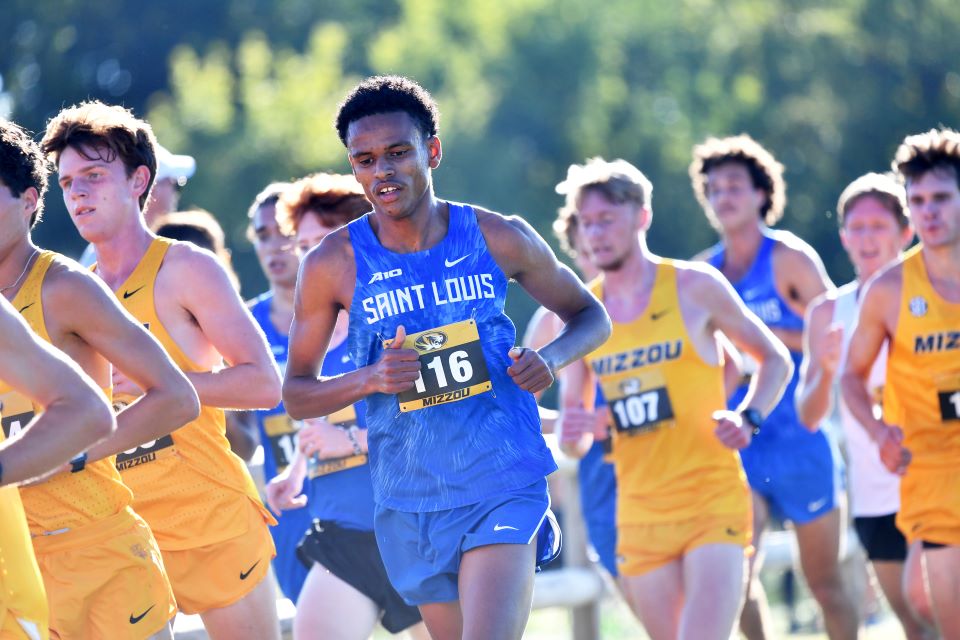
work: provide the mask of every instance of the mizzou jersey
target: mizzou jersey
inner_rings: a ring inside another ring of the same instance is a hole
[[[17,629],[27,638],[47,639],[49,615],[45,591],[33,550],[25,516],[18,489],[14,486],[0,487],[0,637],[6,637],[3,633]],[[4,435],[0,433],[0,443],[4,440]]]
[[[40,539],[44,536],[66,532],[100,521],[124,511],[133,501],[132,493],[123,483],[114,463],[114,459],[110,457],[88,463],[82,471],[76,473],[64,472],[51,477],[44,482],[20,489],[31,535]],[[47,342],[51,342],[45,323],[42,296],[42,286],[47,273],[57,256],[54,252],[44,251],[37,257],[26,279],[12,302],[35,333]],[[39,409],[27,398],[15,392],[0,381],[0,394],[4,415],[1,421],[5,436],[11,436],[27,425]],[[105,391],[109,398],[110,390]]]
[[[43,584],[33,551],[21,501],[17,488],[13,486],[0,487],[0,559],[0,637],[4,637],[4,631],[20,627],[29,638],[48,638],[49,613]]]
[[[231,450],[225,435],[225,417],[222,409],[203,405],[198,418],[168,435],[117,456],[117,466],[125,482],[134,492],[134,508],[149,524],[162,550],[183,550],[212,544],[241,535],[248,530],[248,500],[254,502],[271,525],[275,522],[260,502],[256,487],[243,462]],[[167,251],[174,241],[155,237],[140,262],[128,278],[115,292],[121,304],[148,329],[161,344],[178,367],[185,372],[205,371],[182,352],[159,319],[155,308],[154,291],[157,275]],[[134,398],[117,395],[114,402],[132,402]]]
[[[887,379],[884,388],[884,420],[901,428],[904,433],[904,445],[912,452],[912,459],[901,482],[901,508],[896,522],[907,538],[954,545],[960,544],[960,477],[955,473],[960,460],[960,303],[946,302],[932,286],[923,259],[923,253],[918,247],[902,259],[902,290],[896,332],[891,342],[887,364]]]
[[[674,262],[660,259],[648,308],[631,322],[614,322],[611,338],[586,359],[599,379],[610,411],[614,437],[613,456],[617,479],[617,526],[689,520],[706,515],[745,514],[749,509],[749,492],[737,452],[724,447],[714,434],[713,412],[726,406],[722,364],[712,365],[700,358],[686,330],[679,303]],[[603,300],[603,277],[591,286],[593,293]]]

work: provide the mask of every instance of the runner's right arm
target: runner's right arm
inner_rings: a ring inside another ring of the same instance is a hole
[[[900,293],[902,282],[902,267],[898,266],[885,272],[870,283],[864,291],[857,324],[849,345],[845,366],[840,382],[845,403],[857,422],[863,426],[880,449],[881,459],[891,472],[903,474],[910,461],[910,452],[902,446],[903,434],[899,427],[888,425],[873,414],[873,403],[866,385],[870,371],[886,340],[893,334],[893,328],[886,315],[892,311],[898,314]]]
[[[347,229],[343,228],[330,234],[307,254],[302,261],[296,287],[294,316],[289,335],[288,359],[283,387],[283,401],[288,414],[296,420],[329,415],[374,393],[396,394],[413,387],[420,373],[419,356],[415,350],[401,348],[405,335],[402,325],[376,363],[334,377],[320,378],[318,373],[332,336],[339,311],[346,308],[352,298],[356,271]]]
[[[110,435],[115,428],[113,413],[99,389],[77,366],[34,334],[7,301],[0,295],[0,376],[17,391],[34,400],[44,409],[19,434],[0,443],[0,485],[26,482],[63,465],[74,456],[99,440]]]

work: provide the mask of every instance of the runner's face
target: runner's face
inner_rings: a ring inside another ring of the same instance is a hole
[[[363,117],[349,124],[347,135],[347,150],[353,173],[378,214],[397,219],[408,217],[429,197],[431,190],[431,170],[439,165],[441,154],[440,141],[436,136],[424,137],[411,117],[406,112],[392,112]]]
[[[311,211],[307,211],[302,217],[298,225],[296,238],[299,251],[303,255],[312,248],[318,245],[323,239],[337,228],[325,225],[317,214]]]
[[[139,199],[148,186],[149,170],[144,166],[139,167],[128,176],[124,164],[118,156],[108,162],[100,157],[100,153],[93,149],[85,149],[83,155],[72,147],[67,147],[60,156],[58,168],[58,181],[63,192],[64,201],[71,218],[82,237],[89,242],[96,242],[109,238],[114,230],[126,221],[127,217],[135,212],[139,215]]]
[[[760,211],[766,200],[766,193],[754,187],[748,168],[739,162],[728,162],[712,168],[707,175],[706,191],[710,206],[723,231],[732,230],[748,224],[756,224],[760,217]]]
[[[845,214],[843,226],[840,231],[841,241],[859,277],[863,280],[868,279],[882,267],[896,258],[904,245],[912,234],[911,228],[902,229],[898,223],[895,214],[877,198],[868,195],[858,198]]]
[[[581,242],[585,245],[595,266],[604,271],[617,271],[633,252],[639,249],[638,234],[641,229],[641,211],[632,203],[615,204],[611,202],[602,194],[595,190],[588,190],[582,195],[578,211]]]
[[[933,170],[907,182],[907,197],[912,219],[920,239],[926,247],[932,248],[950,246],[957,246],[960,242],[960,189],[955,175],[949,170]]]
[[[14,196],[11,189],[0,179],[0,249],[6,253],[6,249],[20,241],[28,234],[31,216],[36,207],[36,190],[32,188],[26,190],[18,196]]]
[[[254,236],[253,243],[254,248],[264,274],[272,286],[291,287],[295,286],[299,263],[299,259],[293,238],[284,234],[277,223],[275,206],[271,204],[260,207],[256,212],[251,221]]]

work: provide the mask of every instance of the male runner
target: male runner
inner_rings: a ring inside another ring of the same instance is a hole
[[[16,484],[29,481],[66,464],[69,459],[114,431],[115,423],[105,397],[79,368],[33,333],[5,298],[0,297],[0,380],[44,407],[17,434],[7,437],[0,431],[0,567],[0,640],[46,640],[49,636],[48,605]],[[17,207],[24,193],[17,194],[5,184],[0,187],[0,208]]]
[[[589,541],[601,565],[616,579],[619,574],[616,565],[616,480],[612,462],[609,458],[608,439],[598,439],[583,451],[570,454],[580,458],[577,473],[581,507]],[[571,257],[584,282],[591,282],[600,272],[590,258],[588,248],[582,238],[577,220],[564,209],[554,224],[554,230],[563,251]],[[552,341],[563,327],[556,315],[540,307],[531,319],[524,337],[524,345],[533,349],[539,349]],[[590,422],[581,429],[591,432],[605,429],[608,422],[606,412],[583,411],[583,417]],[[603,395],[591,389],[585,401],[592,399],[597,406],[603,406]],[[541,408],[541,417],[546,432],[549,423]],[[557,185],[560,192],[568,183]],[[572,165],[569,171],[574,171],[579,165]],[[553,432],[560,431],[552,424]],[[564,384],[561,373],[560,386]],[[555,424],[558,416],[552,416]],[[567,449],[561,441],[561,449]],[[569,412],[565,417],[571,419]]]
[[[792,370],[786,350],[743,304],[716,270],[699,264],[663,259],[648,252],[646,234],[652,219],[650,182],[637,168],[621,159],[610,163],[596,157],[583,166],[567,190],[567,215],[575,216],[593,260],[603,274],[592,286],[615,323],[610,341],[564,372],[562,411],[582,412],[584,393],[600,381],[614,427],[613,457],[617,476],[618,566],[627,600],[653,639],[731,637],[745,596],[744,563],[751,544],[751,511],[749,491],[736,451],[748,445],[762,418],[776,403]],[[716,333],[721,332],[760,363],[756,382],[736,410],[727,412],[722,348]],[[584,421],[561,418],[562,429],[579,428]],[[563,433],[563,440],[578,439],[582,433]]]
[[[57,254],[35,247],[30,231],[41,219],[48,167],[38,145],[16,124],[0,121],[0,182],[21,195],[0,213],[0,220],[6,232],[0,239],[0,281],[12,282],[3,292],[39,336],[67,354],[110,395],[112,362],[146,391],[142,398],[117,415],[117,433],[86,452],[87,459],[41,483],[21,488],[21,496],[51,609],[50,630],[60,638],[111,637],[124,638],[171,637],[168,624],[177,610],[154,537],[144,521],[129,508],[134,498],[115,467],[115,454],[166,435],[196,417],[200,409],[193,388],[150,334],[122,309],[108,289],[92,274]],[[38,406],[0,382],[0,398],[6,414],[2,427],[7,436],[29,421]]]
[[[276,204],[284,189],[289,187],[290,183],[271,183],[257,195],[248,212],[249,222],[247,234],[253,245],[262,270],[269,283],[270,290],[248,302],[251,313],[263,331],[270,345],[274,359],[282,373],[286,366],[289,327],[293,317],[293,301],[299,263],[294,237],[281,229],[277,219]],[[283,594],[294,603],[297,602],[308,571],[297,557],[296,548],[311,525],[312,519],[306,510],[297,510],[282,514],[274,508],[278,523],[270,529],[278,553],[273,560],[273,569]],[[268,483],[287,468],[295,455],[298,424],[288,416],[281,401],[275,408],[255,412],[259,438],[263,451],[264,482]]]
[[[148,521],[163,553],[163,559],[180,611],[200,614],[212,638],[277,638],[279,633],[274,594],[266,577],[275,550],[266,524],[275,522],[260,502],[252,480],[242,461],[231,452],[224,434],[223,408],[253,408],[273,406],[278,401],[279,379],[265,341],[215,256],[190,244],[155,237],[144,225],[141,209],[148,196],[156,166],[154,137],[149,125],[122,108],[91,102],[64,109],[48,125],[42,147],[57,165],[67,210],[84,239],[94,244],[98,260],[96,270],[128,310],[151,331],[195,387],[201,403],[200,417],[170,435],[116,459],[125,483],[135,492],[134,509]],[[122,375],[115,382],[115,398],[124,403],[133,402],[143,391]]]
[[[393,76],[367,78],[341,104],[336,123],[354,173],[374,211],[326,237],[304,260],[298,285],[284,396],[287,409],[295,417],[323,416],[366,398],[371,469],[376,505],[375,531],[391,583],[409,604],[418,605],[433,638],[520,638],[529,614],[535,565],[549,560],[556,552],[545,476],[557,468],[542,437],[533,393],[551,385],[555,371],[600,345],[609,334],[609,318],[570,270],[560,265],[544,241],[523,220],[437,199],[432,189],[432,172],[441,162],[437,107],[429,93],[409,79]],[[513,279],[566,323],[555,341],[539,350],[514,349],[515,329],[502,310],[508,279]],[[316,376],[341,309],[349,311],[349,351],[357,370],[327,380]]]
[[[808,307],[804,329],[804,357],[796,393],[797,414],[801,422],[813,431],[829,416],[836,373],[841,371],[856,320],[862,286],[878,271],[896,258],[913,237],[903,189],[892,177],[871,173],[856,179],[845,188],[838,201],[837,210],[841,241],[855,269],[856,279],[839,289],[820,296]],[[923,626],[911,611],[904,594],[903,581],[908,548],[906,540],[894,523],[899,506],[899,478],[884,467],[877,447],[840,398],[839,410],[845,437],[850,480],[851,510],[859,537],[885,595],[910,639],[926,637]],[[883,352],[871,368],[869,378],[871,397],[878,398],[884,385],[886,348],[884,343]],[[920,576],[919,554],[914,553],[908,568],[916,585]]]
[[[293,635],[299,638],[332,638],[364,640],[370,637],[379,622],[391,634],[415,626],[411,631],[426,636],[418,609],[405,603],[389,582],[374,534],[374,497],[369,465],[364,402],[360,402],[324,418],[307,420],[298,434],[298,446],[290,466],[267,486],[267,500],[273,509],[298,509],[311,515],[310,527],[298,549],[298,556],[310,569],[297,609]],[[280,226],[294,233],[300,250],[305,254],[325,236],[371,210],[358,182],[350,175],[316,174],[300,179],[284,192],[277,206]],[[348,315],[341,311],[319,374],[328,377],[355,370],[347,351]]]
[[[960,639],[960,475],[956,472],[960,459],[960,282],[960,133],[945,129],[906,137],[895,154],[894,168],[905,185],[910,214],[922,244],[876,276],[863,293],[857,328],[851,340],[841,384],[846,404],[880,449],[880,458],[890,471],[901,474],[901,505],[895,522],[910,543],[921,542],[924,577],[940,632],[946,640]],[[881,420],[873,415],[873,402],[867,388],[870,371],[885,342],[889,343]]]
[[[754,524],[754,547],[760,550],[760,539],[772,512],[793,523],[797,536],[801,566],[809,586],[823,613],[827,633],[832,639],[856,637],[858,624],[855,604],[842,579],[839,564],[841,533],[847,527],[840,508],[842,499],[841,462],[835,446],[821,429],[811,434],[796,418],[794,396],[802,350],[803,313],[811,300],[833,287],[813,249],[791,233],[768,228],[782,217],[786,198],[782,167],[769,152],[747,135],[718,139],[712,138],[694,148],[690,174],[694,191],[707,216],[722,237],[720,242],[700,256],[723,273],[746,304],[790,350],[796,370],[779,404],[768,415],[758,437],[740,454],[753,494]],[[747,598],[741,621],[741,630],[751,640],[770,636],[769,610],[758,576],[762,560],[757,554],[751,561]],[[745,384],[731,400],[731,406],[738,406],[748,389]]]

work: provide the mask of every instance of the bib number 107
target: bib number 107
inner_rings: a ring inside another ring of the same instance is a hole
[[[664,388],[656,388],[615,399],[610,405],[615,425],[619,431],[645,431],[657,427],[660,423],[674,418],[672,406]]]

